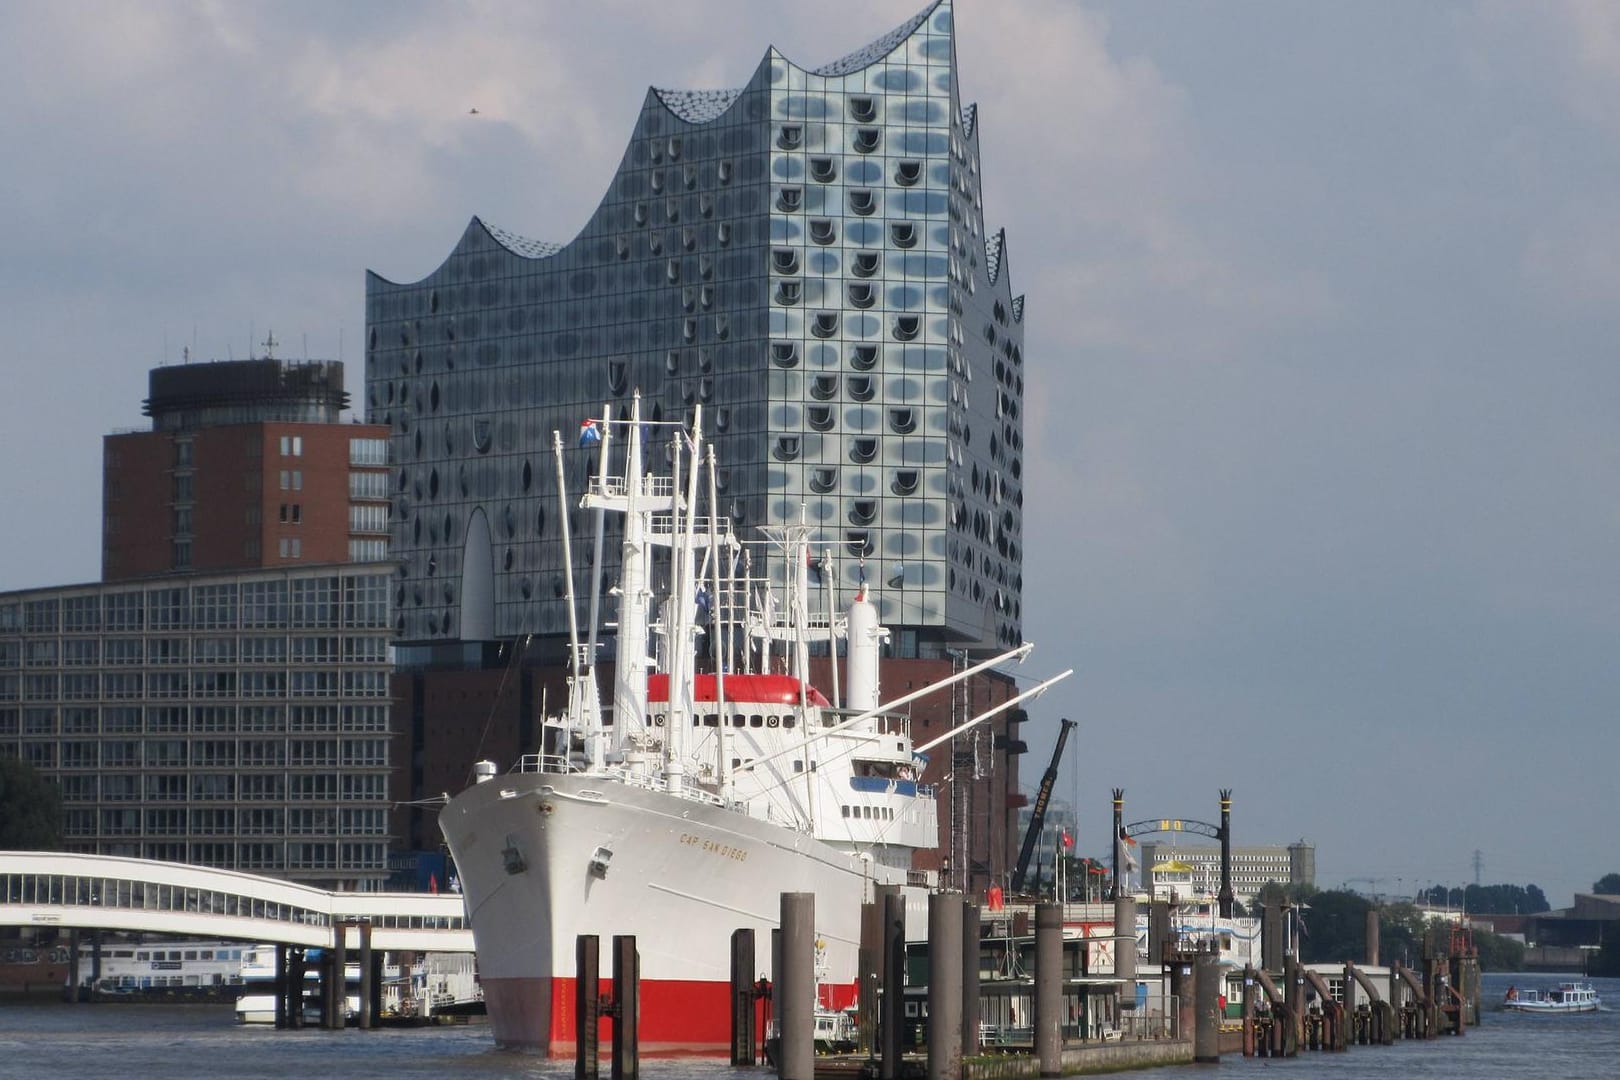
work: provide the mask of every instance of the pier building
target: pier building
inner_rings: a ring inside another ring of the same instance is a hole
[[[1302,839],[1290,845],[1232,845],[1231,879],[1234,898],[1247,906],[1269,881],[1285,886],[1315,886],[1315,847]],[[1221,848],[1216,845],[1197,845],[1172,842],[1143,840],[1140,845],[1142,865],[1148,867],[1166,863],[1185,864],[1193,892],[1216,894],[1221,880]]]

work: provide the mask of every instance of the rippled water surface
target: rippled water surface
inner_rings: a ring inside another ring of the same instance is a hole
[[[487,1028],[479,1026],[375,1031],[278,1031],[236,1026],[230,1006],[0,1004],[0,1076],[47,1080],[107,1076],[120,1078],[243,1078],[247,1080],[324,1080],[331,1078],[490,1080],[524,1077],[569,1080],[572,1064],[492,1050]],[[1220,1072],[1242,1073],[1262,1069],[1310,1077],[1488,1078],[1620,1077],[1620,980],[1593,981],[1611,1005],[1601,1014],[1545,1016],[1486,1011],[1483,1024],[1462,1037],[1376,1048],[1353,1048],[1345,1054],[1305,1054],[1290,1062],[1224,1058]],[[644,1061],[642,1074],[650,1080],[761,1080],[771,1074],[759,1069],[733,1070],[714,1060]],[[1510,981],[1522,987],[1554,985],[1556,977],[1487,975],[1484,986],[1488,1006],[1498,1002]],[[1192,1067],[1154,1069],[1132,1074],[1145,1077],[1188,1076]]]

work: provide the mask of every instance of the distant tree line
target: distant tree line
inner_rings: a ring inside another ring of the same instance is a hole
[[[1541,889],[1535,883],[1525,886],[1502,884],[1484,886],[1470,884],[1464,887],[1433,886],[1418,895],[1421,901],[1435,907],[1448,907],[1479,914],[1537,914],[1550,910],[1550,905]]]
[[[1396,960],[1408,965],[1418,964],[1426,948],[1438,953],[1448,949],[1451,926],[1440,920],[1432,920],[1413,903],[1405,901],[1378,903],[1353,891],[1315,890],[1308,886],[1283,886],[1268,882],[1256,898],[1255,913],[1270,899],[1302,906],[1298,912],[1301,960],[1312,963],[1364,963],[1367,952],[1367,912],[1377,909],[1381,964]],[[1516,971],[1524,969],[1524,947],[1515,941],[1476,927],[1470,931],[1483,971]]]
[[[60,835],[62,808],[59,788],[29,764],[17,758],[0,757],[0,850],[58,850],[61,844]]]

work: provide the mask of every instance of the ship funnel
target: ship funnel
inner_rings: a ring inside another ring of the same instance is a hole
[[[495,777],[498,771],[495,762],[486,759],[475,763],[473,767],[474,781],[479,784],[489,781]]]
[[[847,684],[846,707],[862,713],[879,707],[879,664],[882,642],[888,637],[888,631],[879,624],[876,606],[867,599],[864,587],[849,607],[847,635]]]

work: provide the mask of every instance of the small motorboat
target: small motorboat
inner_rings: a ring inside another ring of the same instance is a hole
[[[1505,1010],[1536,1013],[1577,1013],[1598,1011],[1601,1005],[1601,999],[1589,982],[1565,982],[1553,989],[1521,989],[1510,987],[1506,993],[1502,1005]]]

